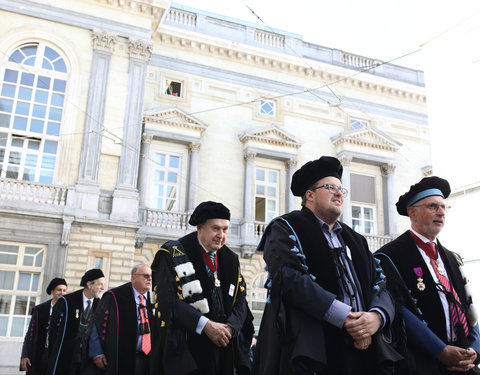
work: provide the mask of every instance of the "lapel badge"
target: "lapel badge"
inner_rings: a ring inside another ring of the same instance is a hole
[[[423,281],[422,275],[423,277],[423,271],[421,267],[415,267],[414,270],[414,272],[417,277],[417,289],[421,291],[424,291],[426,287]]]

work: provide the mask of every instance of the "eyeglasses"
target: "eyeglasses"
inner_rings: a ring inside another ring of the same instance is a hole
[[[452,206],[441,204],[443,205],[440,205],[436,203],[431,203],[427,204],[421,204],[410,206],[413,207],[418,207],[423,206],[433,212],[438,212],[439,209],[442,209],[445,213],[449,211],[451,207]]]
[[[325,185],[318,186],[311,189],[309,189],[313,191],[317,189],[324,188],[328,190],[331,194],[335,194],[338,192],[340,192],[344,198],[345,197],[346,197],[348,193],[348,190],[342,187],[332,184],[323,184]]]
[[[152,275],[150,274],[133,274],[136,276],[141,276],[148,280],[149,279],[153,278],[152,277]]]

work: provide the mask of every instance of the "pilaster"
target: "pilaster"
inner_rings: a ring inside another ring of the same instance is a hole
[[[394,178],[394,174],[396,167],[394,164],[382,164],[381,167],[382,178],[384,194],[384,212],[385,234],[394,237],[397,233],[397,214],[395,208],[395,197]]]
[[[348,225],[348,226],[352,226],[351,196],[350,191],[351,187],[350,176],[350,172],[349,167],[353,157],[346,155],[340,155],[339,159],[343,167],[343,172],[341,181],[344,188],[348,190],[348,194],[344,199],[344,204],[343,211],[342,222]]]
[[[189,172],[189,177],[187,205],[187,212],[193,212],[197,202],[198,175],[198,158],[200,147],[200,143],[193,142],[189,144],[190,161]]]
[[[292,193],[290,188],[293,175],[296,169],[298,163],[296,159],[290,159],[285,162],[285,163],[287,171],[286,176],[286,184],[285,188],[286,192],[286,212],[290,212],[294,210],[295,210],[295,197]]]

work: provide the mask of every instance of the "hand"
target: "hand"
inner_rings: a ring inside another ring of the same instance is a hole
[[[23,357],[22,359],[21,357],[20,369],[23,371],[28,371],[28,367],[32,366],[31,365],[31,362],[29,358],[27,357]]]
[[[93,360],[94,363],[99,369],[104,370],[105,370],[107,365],[107,361],[105,355],[101,354],[103,355],[101,355],[97,357]]]
[[[466,349],[460,348],[455,346],[447,345],[442,351],[439,356],[438,360],[447,367],[448,370],[455,371],[468,371],[474,367],[473,363],[477,356],[477,353],[471,348]]]
[[[227,324],[219,323],[209,320],[206,324],[203,330],[207,336],[213,343],[219,347],[226,347],[232,337],[230,330],[231,329]]]
[[[371,342],[371,337],[368,337],[370,338],[360,340],[358,341],[354,341],[354,347],[359,350],[365,350],[370,346]]]
[[[381,325],[381,320],[378,313],[374,312],[350,312],[347,317],[345,321],[344,326],[347,331],[354,340],[357,341],[368,338],[372,336],[377,332]]]

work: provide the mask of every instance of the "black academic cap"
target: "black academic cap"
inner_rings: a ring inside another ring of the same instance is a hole
[[[291,185],[291,190],[294,196],[302,197],[311,185],[312,186],[317,181],[325,177],[332,176],[341,179],[343,171],[343,168],[340,162],[337,158],[328,156],[323,156],[317,160],[309,161],[293,174]]]
[[[93,281],[102,277],[104,277],[104,275],[101,269],[93,268],[95,269],[91,269],[85,272],[86,273],[82,276],[80,286],[86,286],[87,282],[92,281]]]
[[[53,290],[59,285],[63,285],[67,286],[67,283],[65,279],[61,278],[56,278],[52,279],[47,287],[46,291],[49,296]]]
[[[429,196],[441,196],[446,199],[450,194],[451,190],[448,181],[436,176],[432,176],[430,177],[426,177],[416,184],[412,185],[408,191],[400,197],[396,205],[398,213],[403,216],[408,216],[407,209],[415,203]]]
[[[211,201],[207,201],[201,203],[196,207],[189,220],[190,225],[194,226],[205,223],[209,219],[223,219],[230,220],[230,212],[228,208],[223,205],[223,204]]]

